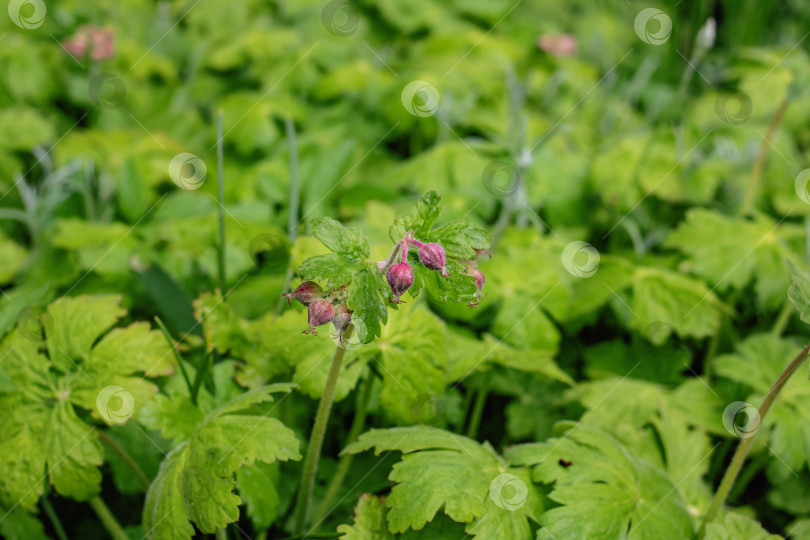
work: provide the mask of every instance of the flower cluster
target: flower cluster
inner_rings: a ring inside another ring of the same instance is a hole
[[[414,283],[414,272],[407,260],[407,255],[411,247],[416,248],[419,260],[423,266],[431,270],[439,271],[442,277],[448,279],[446,253],[444,248],[436,243],[422,243],[413,237],[413,233],[409,232],[397,245],[388,261],[378,261],[377,266],[385,275],[394,297],[390,301],[394,303],[401,303],[401,297]],[[491,253],[484,250],[476,250],[476,259],[458,259],[464,268],[466,273],[474,278],[477,289],[475,302],[468,303],[471,307],[479,303],[485,280],[484,274],[477,266],[477,260],[483,252],[491,257]],[[401,252],[400,262],[396,264],[392,263]]]
[[[377,268],[385,277],[392,295],[388,301],[392,303],[402,303],[401,296],[413,286],[415,277],[414,271],[408,260],[408,254],[412,247],[417,250],[419,262],[426,268],[438,272],[443,278],[448,279],[447,260],[445,249],[437,243],[424,243],[414,238],[413,233],[409,232],[396,244],[388,261],[377,261]],[[292,292],[283,294],[291,305],[292,298],[308,307],[308,328],[302,332],[317,335],[315,328],[331,322],[337,331],[337,337],[341,340],[352,319],[352,312],[347,305],[348,286],[344,285],[330,290],[325,290],[314,281],[304,281]],[[456,259],[464,269],[465,273],[474,278],[477,290],[474,302],[468,303],[471,307],[478,304],[486,278],[477,265],[478,258],[484,253],[491,255],[488,251],[476,249],[475,259]]]
[[[315,328],[332,322],[340,336],[351,321],[351,312],[345,303],[346,285],[330,291],[324,291],[317,283],[310,281],[304,281],[291,293],[283,293],[286,298],[291,305],[291,299],[295,299],[308,308],[308,321],[309,327],[301,332],[316,335]]]

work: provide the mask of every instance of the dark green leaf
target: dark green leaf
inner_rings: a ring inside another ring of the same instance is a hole
[[[328,248],[335,253],[343,257],[350,262],[354,263],[368,259],[370,252],[368,241],[361,231],[357,228],[347,228],[337,221],[328,217],[314,219],[311,224],[313,235],[317,238]]]
[[[410,214],[397,217],[394,223],[389,229],[389,235],[392,241],[397,242],[401,240],[407,232],[412,231],[417,238],[427,238],[429,231],[441,213],[443,209],[441,202],[441,197],[436,191],[429,191],[418,200]]]

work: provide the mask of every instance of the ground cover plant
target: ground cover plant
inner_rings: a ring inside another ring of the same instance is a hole
[[[451,540],[608,539],[810,539],[810,383],[804,375],[810,346],[810,111],[809,8],[803,2],[598,2],[394,1],[10,0],[0,25],[0,533],[8,539],[238,539]]]

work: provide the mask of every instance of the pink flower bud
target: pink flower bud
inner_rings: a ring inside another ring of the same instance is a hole
[[[312,333],[313,335],[317,335],[314,328],[328,323],[332,320],[335,314],[335,307],[328,301],[320,299],[316,299],[309,304],[308,317],[309,328],[303,331],[302,333]]]
[[[291,293],[285,293],[281,295],[287,298],[289,304],[291,305],[291,298],[294,298],[304,305],[308,305],[315,300],[321,298],[323,295],[323,289],[316,283],[311,281],[307,281],[302,283]]]
[[[375,263],[379,271],[382,273],[384,272],[387,264],[387,261],[383,260],[384,261],[376,261],[376,263]]]
[[[446,257],[444,248],[438,244],[434,243],[428,243],[426,244],[422,244],[418,253],[420,260],[425,267],[434,270],[440,270],[442,276],[447,277],[446,262]]]
[[[351,320],[352,316],[352,311],[349,310],[346,304],[339,304],[335,309],[335,313],[332,319],[332,323],[334,324],[336,330],[340,333],[342,333],[348,325]]]
[[[475,284],[477,288],[478,293],[479,297],[481,293],[486,280],[484,273],[480,269],[476,268],[472,270],[471,274],[475,279]]]
[[[400,297],[413,285],[414,279],[414,275],[413,270],[408,263],[404,262],[403,263],[395,264],[390,267],[387,272],[386,277],[394,297],[392,302],[401,303]]]

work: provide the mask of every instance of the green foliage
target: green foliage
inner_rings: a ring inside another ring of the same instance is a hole
[[[0,21],[0,186],[0,534],[3,538],[96,537],[113,516],[131,537],[188,538],[197,534],[276,538],[298,537],[291,516],[300,485],[299,446],[307,441],[337,346],[346,347],[312,496],[311,532],[357,539],[690,538],[698,530],[740,435],[727,420],[729,404],[751,413],[806,342],[810,303],[807,245],[810,64],[805,37],[810,7],[801,2],[670,2],[642,26],[642,6],[628,2],[498,2],[494,0],[160,2],[111,0],[48,2],[41,26],[26,28],[22,21],[43,2],[12,1]],[[760,425],[733,490],[704,538],[810,538],[810,395],[799,373],[789,380]],[[416,279],[397,305],[382,267],[407,235],[445,248],[447,277],[422,265],[414,244],[406,257]],[[307,308],[280,298],[300,282],[317,281],[330,304],[352,310],[352,330],[341,337],[333,323],[307,335]],[[189,153],[206,165],[207,177],[188,190],[169,163]],[[655,45],[644,39],[668,26],[673,32]],[[224,126],[221,142],[213,125],[221,109]],[[217,143],[223,148],[223,175],[217,170]],[[156,315],[166,324],[166,335],[153,329]]]
[[[144,507],[144,526],[150,538],[192,538],[194,531],[191,521],[203,532],[212,533],[239,518],[238,506],[243,502],[233,491],[235,484],[234,473],[244,466],[251,466],[256,462],[271,463],[301,458],[298,451],[299,443],[293,432],[279,421],[264,414],[236,414],[257,404],[273,400],[272,392],[290,392],[292,385],[277,384],[263,387],[243,393],[208,413],[191,425],[186,433],[180,436],[173,430],[164,431],[164,435],[183,440],[167,456],[149,490]],[[189,421],[179,409],[170,410],[163,407],[159,416],[165,418],[171,414],[177,424]],[[258,522],[267,522],[268,518],[262,515]]]
[[[84,501],[98,494],[102,475],[99,468],[103,461],[103,450],[93,427],[98,421],[80,417],[78,411],[88,410],[93,418],[102,419],[111,425],[123,423],[139,410],[157,391],[157,387],[143,377],[170,374],[173,370],[167,346],[160,332],[149,328],[148,323],[140,322],[106,332],[127,312],[119,306],[120,296],[82,296],[60,299],[47,306],[48,322],[38,327],[45,334],[32,332],[30,324],[6,336],[0,347],[0,369],[5,376],[0,402],[11,414],[3,415],[0,426],[5,435],[0,446],[0,473],[0,501],[10,506],[18,504],[27,509],[32,508],[42,494],[46,476],[58,493]]]
[[[524,471],[513,469],[487,444],[481,445],[465,437],[431,427],[411,427],[369,431],[345,449],[343,453],[355,453],[374,448],[376,453],[389,450],[401,451],[404,455],[401,461],[394,465],[389,478],[395,485],[386,501],[388,530],[392,533],[402,533],[410,529],[419,531],[432,521],[440,509],[454,521],[468,523],[464,531],[479,539],[490,538],[492,534],[506,534],[515,539],[527,539],[531,537],[527,518],[536,519],[542,509],[540,499]],[[495,494],[491,495],[493,482],[505,474],[515,478],[509,481],[519,483],[522,490],[511,494],[502,493],[504,486],[496,484]]]
[[[683,502],[677,494],[674,484],[661,469],[628,453],[620,443],[600,430],[582,424],[568,426],[562,437],[551,439],[544,443],[514,447],[505,456],[515,464],[534,466],[532,477],[535,481],[554,485],[549,498],[561,505],[547,511],[540,519],[542,527],[539,538],[554,538],[564,534],[584,538],[602,535],[609,537],[680,539],[691,536],[693,524]]]

